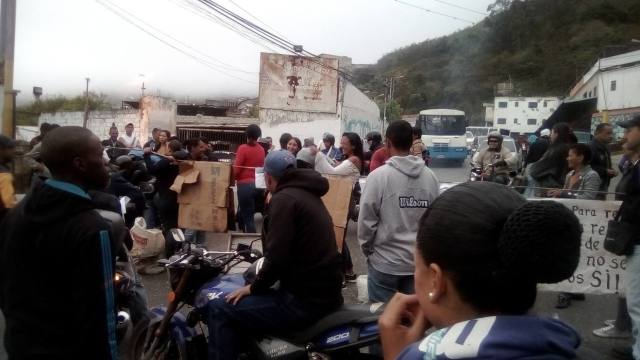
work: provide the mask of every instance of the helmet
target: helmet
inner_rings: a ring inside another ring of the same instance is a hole
[[[496,139],[498,143],[502,143],[503,141],[503,135],[498,132],[490,132],[487,137],[487,141],[489,141],[489,139]]]

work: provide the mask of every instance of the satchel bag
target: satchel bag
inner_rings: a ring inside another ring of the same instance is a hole
[[[604,249],[618,256],[630,255],[632,253],[634,244],[634,234],[632,225],[624,221],[620,221],[620,217],[622,212],[623,203],[614,220],[608,221],[608,226],[604,242]]]

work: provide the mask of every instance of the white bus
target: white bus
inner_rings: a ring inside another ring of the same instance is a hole
[[[432,159],[446,160],[455,161],[462,165],[467,157],[466,124],[465,112],[453,109],[428,109],[420,112],[416,121],[416,126],[422,130],[422,139],[429,151]]]

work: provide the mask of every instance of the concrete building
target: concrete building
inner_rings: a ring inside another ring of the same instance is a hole
[[[259,94],[259,119],[263,135],[278,139],[282,133],[287,132],[301,139],[312,137],[320,140],[324,133],[330,133],[337,137],[344,132],[355,132],[362,137],[372,130],[381,131],[380,109],[373,101],[348,80],[352,67],[350,58],[330,55],[322,55],[318,58],[310,58],[302,56],[262,53],[261,60]]]
[[[587,110],[591,115],[591,132],[600,122],[606,122],[614,124],[640,114],[640,50],[637,50],[599,59],[572,89],[565,103],[570,104],[590,103],[595,104],[595,109],[591,108]],[[621,136],[624,129],[614,126],[617,135]]]
[[[523,134],[530,134],[535,132],[543,123],[558,107],[560,100],[558,97],[528,97],[500,96],[494,98],[494,102],[492,107],[486,106],[486,112],[493,112],[492,126],[502,129],[509,129],[512,133]]]

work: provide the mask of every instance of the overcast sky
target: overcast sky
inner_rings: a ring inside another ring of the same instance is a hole
[[[116,97],[137,96],[143,79],[148,92],[173,95],[177,97],[212,98],[239,96],[257,96],[258,88],[259,53],[272,50],[248,40],[194,8],[195,0],[18,0],[17,14],[14,87],[21,91],[20,102],[31,100],[32,86],[42,86],[45,96],[58,94],[77,95],[84,91],[86,77],[91,78],[90,89]],[[218,0],[219,4],[254,22],[245,10],[291,42],[304,45],[305,49],[317,54],[327,53],[352,57],[354,63],[374,63],[384,54],[410,44],[452,33],[470,25],[466,22],[417,9],[392,0]],[[447,5],[438,0],[402,0],[427,9],[474,22],[481,20],[484,15]],[[493,0],[450,0],[446,2],[483,13]],[[153,34],[201,60],[196,60],[165,44],[119,17],[106,7],[113,9]]]

